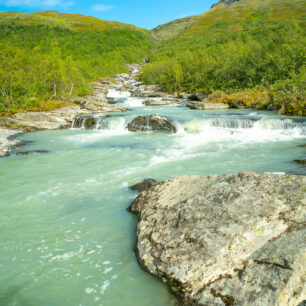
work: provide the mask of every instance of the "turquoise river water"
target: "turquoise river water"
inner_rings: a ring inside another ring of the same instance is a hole
[[[304,157],[305,150],[306,124],[305,118],[284,118],[273,113],[250,110],[194,111],[178,105],[159,107],[143,107],[141,98],[130,98],[127,93],[111,91],[109,95],[115,97],[121,105],[130,108],[129,112],[116,114],[99,122],[94,130],[75,129],[37,132],[22,135],[18,139],[32,141],[18,151],[39,149],[48,150],[50,153],[24,156],[13,155],[0,161],[0,305],[66,305],[142,305],[175,305],[175,301],[161,281],[142,271],[138,265],[134,254],[136,218],[125,210],[137,194],[127,188],[147,177],[161,180],[187,174],[222,174],[250,170],[260,172],[284,172],[290,174],[305,174],[305,168],[292,161]],[[178,134],[146,133],[130,133],[124,128],[135,116],[154,113],[164,115],[174,120],[178,128]]]

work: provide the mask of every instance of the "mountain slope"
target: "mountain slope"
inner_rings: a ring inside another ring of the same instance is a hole
[[[11,12],[0,12],[0,114],[26,110],[51,108],[63,104],[51,101],[66,100],[71,100],[74,96],[88,94],[91,90],[89,84],[93,80],[127,71],[126,64],[141,61],[154,44],[149,32],[131,25],[114,22],[103,21],[96,18],[85,16],[46,11],[31,14]]]
[[[12,24],[22,26],[27,26],[41,25],[41,24],[52,27],[60,27],[65,28],[70,30],[85,31],[91,31],[96,30],[100,31],[114,29],[122,29],[139,30],[145,32],[147,30],[140,29],[133,25],[126,24],[118,22],[104,21],[94,17],[77,14],[68,14],[60,13],[56,11],[39,11],[41,12],[31,13],[9,12],[0,12],[0,24]]]
[[[269,106],[287,114],[306,114],[305,97],[305,56],[304,58],[306,4],[304,0],[224,0],[216,4],[212,8],[175,37],[166,41],[154,52],[150,56],[151,63],[145,67],[141,76],[143,81],[147,83],[158,83],[171,91],[200,91],[218,97],[218,101],[231,100],[241,100],[245,104],[265,108]]]
[[[199,19],[201,17],[196,15],[197,16],[192,16],[179,19],[175,20],[159,26],[150,31],[156,39],[160,40],[167,40],[175,37],[181,33],[188,28],[188,26]]]

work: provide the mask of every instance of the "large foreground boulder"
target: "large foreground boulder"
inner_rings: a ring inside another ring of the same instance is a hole
[[[139,262],[145,270],[159,277],[168,284],[172,292],[186,304],[207,305],[299,305],[305,298],[305,274],[306,270],[305,237],[305,177],[270,174],[258,174],[248,172],[239,174],[216,176],[186,176],[163,182],[140,194],[129,209],[139,214],[137,251]]]
[[[159,131],[171,133],[176,133],[177,130],[174,124],[168,119],[164,117],[154,114],[153,115],[147,116],[139,116],[135,118],[129,123],[127,127],[129,131],[134,132],[141,131],[145,132],[152,131]]]

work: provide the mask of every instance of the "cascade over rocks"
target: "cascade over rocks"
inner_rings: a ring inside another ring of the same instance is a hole
[[[153,115],[147,116],[139,116],[135,118],[129,123],[127,127],[129,131],[134,132],[140,131],[144,132],[155,131],[159,131],[171,133],[176,133],[177,130],[173,123],[168,119],[164,117],[154,114]]]
[[[139,215],[137,230],[138,241],[136,250],[139,262],[145,270],[158,277],[168,284],[171,291],[182,300],[184,304],[209,305],[297,305],[305,300],[305,212],[305,189],[306,177],[274,174],[257,174],[250,172],[237,174],[204,176],[184,176],[160,183],[139,195],[129,209]]]
[[[99,127],[104,119],[108,117],[112,117],[110,115],[106,115],[102,113],[95,113],[91,114],[85,114],[77,115],[74,120],[72,124],[72,128],[82,128],[88,130],[95,129]]]

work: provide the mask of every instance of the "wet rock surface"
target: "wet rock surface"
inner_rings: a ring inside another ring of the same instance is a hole
[[[145,179],[143,182],[136,184],[130,187],[130,189],[134,191],[141,192],[146,191],[158,183],[156,180],[152,179]]]
[[[160,106],[169,105],[179,103],[181,102],[178,100],[158,100],[150,99],[145,101],[144,100],[144,104],[147,106]]]
[[[101,123],[104,118],[108,117],[108,116],[102,113],[95,113],[91,114],[85,114],[77,115],[74,120],[72,124],[72,128],[82,128],[88,130],[94,129],[97,128],[98,124]]]
[[[135,118],[129,123],[127,127],[129,131],[134,132],[142,131],[143,132],[158,131],[172,133],[176,133],[177,130],[174,124],[168,119],[164,117],[158,115],[152,114],[154,115],[146,116],[139,116]]]
[[[299,305],[305,298],[305,233],[305,186],[306,180],[305,176],[292,176],[272,174],[257,174],[250,172],[217,176],[190,176],[180,177],[156,185],[139,195],[132,204],[131,210],[139,215],[137,230],[138,240],[136,250],[139,262],[144,269],[167,283],[172,293],[179,297],[184,304],[208,305]]]
[[[189,102],[185,105],[191,109],[200,110],[215,110],[224,109],[228,109],[231,107],[227,104],[221,103],[211,103],[204,101],[200,102]]]
[[[0,158],[9,156],[11,151],[13,147],[21,145],[21,142],[17,140],[13,139],[15,138],[13,137],[17,135],[21,132],[17,130],[13,130],[2,128],[0,126]]]

